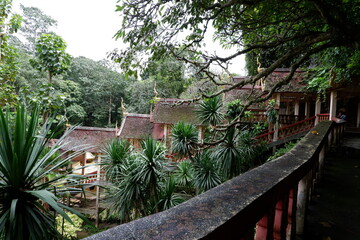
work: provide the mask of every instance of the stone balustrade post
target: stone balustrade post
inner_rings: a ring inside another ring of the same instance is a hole
[[[296,233],[300,235],[302,235],[304,231],[306,214],[307,214],[307,209],[309,198],[310,192],[310,188],[312,184],[312,175],[311,171],[302,179],[301,179],[298,185],[297,202],[296,223]]]

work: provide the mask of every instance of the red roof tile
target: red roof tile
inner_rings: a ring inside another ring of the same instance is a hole
[[[188,123],[192,123],[196,125],[201,125],[195,111],[196,109],[196,103],[188,102],[184,102],[184,100],[178,99],[162,99],[156,103],[152,116],[151,120],[155,123],[168,124],[175,124],[181,121]]]
[[[147,136],[151,136],[156,139],[162,139],[163,136],[161,134],[162,130],[160,125],[155,128],[154,123],[150,122],[150,115],[146,114],[138,114],[128,113],[123,120],[119,133],[119,137],[123,139],[143,139]],[[160,130],[158,130],[159,128],[160,127]],[[153,131],[156,130],[155,132]]]
[[[63,141],[65,145],[61,148],[64,150],[70,150],[77,151],[82,149],[84,145],[89,145],[92,147],[85,150],[89,152],[99,153],[104,144],[105,144],[112,139],[116,137],[116,132],[115,128],[107,128],[87,127],[77,126],[68,136],[67,135]]]

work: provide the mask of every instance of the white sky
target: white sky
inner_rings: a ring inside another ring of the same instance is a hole
[[[50,16],[58,22],[55,32],[63,38],[68,46],[66,51],[75,57],[82,56],[95,60],[101,60],[107,57],[107,53],[116,48],[120,49],[124,46],[119,39],[117,42],[113,37],[116,32],[120,29],[121,23],[120,13],[115,12],[117,0],[13,0],[13,8],[15,13],[20,13],[20,3],[27,7],[37,7],[44,13]],[[242,57],[234,63],[229,70],[239,74],[243,74],[244,60]],[[210,41],[206,46],[210,49],[215,49],[220,48]],[[220,55],[224,50],[215,51]]]

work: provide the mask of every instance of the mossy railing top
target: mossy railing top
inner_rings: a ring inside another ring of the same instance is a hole
[[[310,173],[317,164],[321,150],[333,141],[336,124],[332,122],[321,122],[311,131],[289,152],[280,158],[264,164],[226,182],[173,208],[160,213],[155,214],[124,224],[115,227],[87,238],[87,240],[99,239],[103,240],[130,239],[223,239],[226,235],[226,239],[240,239],[256,226],[257,222],[273,208],[276,203],[298,185],[299,181]]]

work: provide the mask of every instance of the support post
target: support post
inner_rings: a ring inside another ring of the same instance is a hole
[[[326,144],[324,144],[324,147],[323,145],[322,149],[319,154],[319,169],[318,173],[319,173],[318,177],[318,181],[320,181],[322,177],[323,173],[324,163],[325,158]]]
[[[310,101],[307,97],[305,104],[305,114],[306,118],[309,118],[310,116]]]
[[[319,118],[318,114],[322,113],[321,112],[321,102],[319,98],[319,96],[316,100],[315,107],[315,114],[316,118],[315,120],[315,124],[316,126],[319,122]]]
[[[301,236],[304,232],[305,222],[307,211],[308,202],[309,196],[309,192],[311,181],[311,171],[299,182],[298,187],[297,201],[296,222],[296,233]]]
[[[99,213],[100,205],[100,188],[99,186],[101,178],[100,173],[101,175],[101,165],[100,167],[101,161],[101,156],[99,153],[98,158],[98,164],[97,177],[96,194],[96,216],[95,223],[96,227],[99,227],[99,219],[100,211]]]
[[[300,106],[299,101],[300,100],[296,99],[294,107],[294,114],[296,118],[297,116],[296,122],[299,121],[299,112]]]
[[[357,122],[356,125],[358,129],[360,126],[360,102],[358,103],[357,114]]]
[[[205,133],[204,128],[203,126],[199,126],[198,129],[198,141],[201,145],[203,143],[204,139],[204,131]]]
[[[276,105],[278,108],[277,117],[276,117],[277,119],[275,124],[274,125],[274,131],[273,140],[274,142],[278,140],[279,136],[278,137],[279,121],[279,117],[280,105],[280,101],[281,97],[280,93],[277,93],[276,98]]]
[[[337,100],[337,91],[331,91],[330,96],[330,109],[329,120],[332,120],[332,118],[336,117]]]

